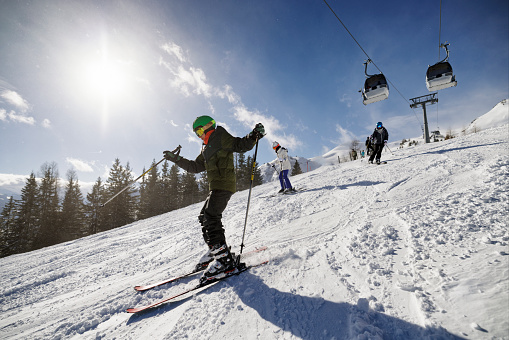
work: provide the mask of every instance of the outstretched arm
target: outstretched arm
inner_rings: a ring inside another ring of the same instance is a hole
[[[181,156],[170,151],[165,151],[163,152],[165,159],[169,160],[173,162],[181,168],[188,172],[193,173],[199,173],[206,170],[205,165],[203,158],[201,154],[193,161],[187,159],[182,157]]]

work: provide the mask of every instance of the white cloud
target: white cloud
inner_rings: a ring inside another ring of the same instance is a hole
[[[335,143],[342,145],[349,144],[352,140],[357,139],[355,135],[351,132],[345,129],[338,124],[336,124],[336,132],[338,133],[338,137]]]
[[[42,123],[42,126],[45,128],[51,128],[51,123],[49,119],[44,119]]]
[[[17,92],[10,90],[4,90],[0,93],[0,97],[7,101],[7,102],[23,112],[24,112],[28,111],[29,107],[29,105],[27,101],[20,96]]]
[[[15,122],[27,124],[32,125],[36,124],[35,123],[35,119],[32,117],[27,116],[18,114],[16,112],[12,111],[8,113],[8,116],[10,120]]]
[[[78,171],[87,172],[93,172],[93,168],[86,162],[78,159],[68,157],[66,160],[69,163]]]
[[[285,147],[294,149],[303,144],[300,139],[292,134],[286,135],[285,128],[275,117],[269,115],[265,115],[257,111],[250,111],[244,105],[239,105],[234,108],[234,113],[237,120],[243,123],[247,128],[254,128],[257,123],[263,123],[265,130],[267,136],[263,137],[271,142],[275,140]]]
[[[181,64],[176,71],[172,71],[175,77],[170,84],[178,89],[187,96],[189,96],[193,93],[198,95],[202,95],[207,98],[211,98],[211,86],[207,83],[205,74],[203,70],[198,68],[190,67],[189,69],[185,69]]]
[[[100,176],[103,182],[105,182],[109,177],[110,168],[108,166],[104,166],[104,172],[102,176]]]
[[[5,174],[0,174],[0,186],[6,186],[15,185],[13,186],[20,185],[24,185],[25,181],[29,177],[25,175]]]
[[[346,104],[346,105],[349,109],[352,105],[352,97],[347,94],[343,94],[339,99],[340,102]]]
[[[219,90],[215,92],[221,99],[227,98],[227,99],[230,104],[236,105],[240,103],[241,102],[240,97],[235,93],[230,85],[225,85],[223,86],[224,90],[223,91]]]
[[[20,95],[16,92],[11,90],[5,89],[0,92],[0,98],[4,100],[0,102],[1,103],[6,103],[14,107],[16,110],[10,110],[8,113],[6,109],[0,108],[0,121],[5,121],[3,122],[11,121],[24,124],[33,125],[36,123],[35,118],[25,115],[30,110],[30,106],[26,100]]]
[[[263,114],[256,110],[252,111],[247,109],[242,102],[240,96],[236,94],[230,85],[224,85],[222,88],[214,87],[207,82],[207,78],[204,71],[200,68],[193,67],[189,61],[184,57],[182,48],[174,43],[170,42],[161,47],[168,54],[166,58],[161,58],[159,64],[166,68],[174,77],[169,81],[174,87],[179,89],[184,95],[189,96],[192,94],[201,95],[206,98],[210,98],[214,97],[222,99],[227,99],[229,104],[234,106],[232,109],[237,120],[251,130],[258,123],[263,123],[267,134],[266,138],[272,140],[276,140],[288,147],[295,149],[302,144],[299,138],[291,134],[287,135],[284,126],[277,119],[272,116]],[[215,111],[213,105],[209,101],[209,107],[213,114]],[[189,141],[195,141],[194,136],[190,136]]]
[[[178,45],[172,42],[170,42],[163,45],[162,48],[165,51],[169,54],[174,56],[181,62],[186,62],[186,59],[183,52],[182,48]]]

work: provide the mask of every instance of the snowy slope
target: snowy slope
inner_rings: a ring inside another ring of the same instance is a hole
[[[268,264],[219,283],[196,295],[138,315],[125,314],[125,308],[146,304],[179,291],[195,282],[190,279],[142,293],[135,293],[132,286],[157,281],[190,269],[205,250],[197,220],[200,204],[134,223],[118,229],[32,252],[0,259],[0,339],[443,339],[509,339],[509,232],[507,227],[509,142],[508,129],[507,125],[441,142],[401,149],[383,155],[387,165],[369,165],[363,160],[328,166],[291,178],[293,184],[308,190],[291,196],[272,195],[279,189],[276,181],[253,188],[245,242],[247,250],[265,244],[268,250],[246,260],[271,259]],[[238,252],[243,229],[248,191],[234,194],[224,215],[227,237],[234,251]]]
[[[471,124],[467,127],[466,132],[469,133],[493,127],[500,126],[504,125],[509,123],[509,99],[505,99],[499,103],[490,111],[471,122]]]

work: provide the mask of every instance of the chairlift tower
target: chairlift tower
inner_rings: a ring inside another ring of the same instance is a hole
[[[428,126],[426,111],[426,104],[428,103],[431,105],[437,102],[438,102],[438,98],[434,97],[436,96],[438,92],[435,92],[430,94],[410,99],[413,103],[409,106],[412,108],[415,108],[421,105],[423,109],[424,123],[424,135],[425,143],[430,143],[430,140]]]

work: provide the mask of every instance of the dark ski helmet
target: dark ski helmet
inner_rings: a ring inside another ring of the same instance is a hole
[[[193,123],[193,130],[197,135],[199,137],[210,130],[215,129],[216,127],[216,123],[214,119],[209,116],[199,116],[201,117],[197,117]]]
[[[377,128],[381,128],[383,126],[382,123],[383,122],[378,122],[376,126]]]

